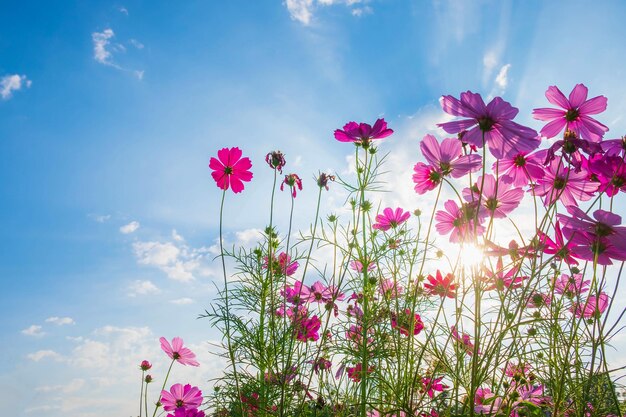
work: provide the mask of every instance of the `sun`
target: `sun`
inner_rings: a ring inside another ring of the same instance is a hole
[[[461,246],[459,256],[461,265],[465,268],[472,269],[470,268],[476,267],[482,264],[484,258],[484,254],[482,250],[478,247],[472,244]]]

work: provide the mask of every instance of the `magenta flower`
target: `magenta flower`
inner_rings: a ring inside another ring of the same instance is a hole
[[[402,335],[407,336],[412,332],[412,335],[417,335],[424,329],[424,325],[419,314],[413,314],[409,308],[398,314],[394,313],[391,314],[391,325],[392,329],[398,329]]]
[[[421,379],[422,385],[421,392],[425,392],[431,399],[435,397],[435,392],[442,392],[449,387],[446,385],[441,383],[443,377],[435,378],[424,377]]]
[[[348,367],[346,368],[347,374],[350,379],[355,382],[359,382],[361,380],[365,373],[364,371],[361,363],[357,363],[355,367]],[[370,366],[367,370],[367,374],[369,374],[373,372],[375,368],[373,367],[375,366]]]
[[[471,340],[471,336],[467,333],[464,332],[460,335],[457,328],[454,324],[451,328],[451,335],[453,340],[470,356],[472,356],[474,351],[474,345]],[[479,350],[477,354],[482,354]]]
[[[498,158],[511,157],[520,152],[531,152],[539,146],[540,140],[533,129],[515,123],[511,120],[518,114],[518,110],[500,97],[496,97],[486,106],[480,94],[468,91],[460,94],[460,100],[448,95],[442,97],[441,102],[442,107],[445,112],[455,116],[466,117],[466,119],[438,124],[438,126],[443,128],[447,133],[454,134],[468,130],[462,137],[463,141],[477,147],[481,147],[486,144],[494,157]]]
[[[583,281],[583,277],[582,274],[576,274],[570,275],[566,274],[562,274],[559,278],[555,278],[554,283],[554,289],[556,293],[563,295],[569,298],[579,297],[583,294],[588,291],[590,281],[588,280]]]
[[[484,233],[484,227],[480,224],[482,217],[477,213],[476,204],[472,203],[463,204],[460,208],[454,200],[449,200],[444,203],[445,211],[441,210],[437,211],[435,217],[437,221],[436,228],[439,233],[443,235],[450,233],[450,242],[463,242],[472,241],[478,235]],[[475,220],[478,216],[478,222]]]
[[[486,216],[492,216],[495,218],[504,218],[511,212],[518,207],[524,195],[524,191],[520,188],[512,188],[510,177],[505,176],[501,177],[496,181],[495,177],[491,174],[487,174],[483,177],[479,176],[475,185],[471,188],[465,188],[463,191],[464,198],[469,202],[480,202],[482,210]],[[482,198],[481,195],[481,184],[482,186]]]
[[[441,145],[433,135],[427,134],[420,143],[420,147],[425,158],[430,165],[437,168],[440,173],[444,176],[450,175],[454,178],[459,178],[470,172],[474,172],[480,169],[482,160],[481,156],[475,154],[463,155],[461,141],[455,138],[449,138],[442,140]]]
[[[183,346],[183,340],[178,337],[173,337],[171,345],[165,337],[161,337],[160,340],[161,345],[161,349],[172,359],[177,361],[183,365],[199,366],[199,363],[195,360],[196,356],[191,350]]]
[[[295,323],[296,339],[303,342],[316,341],[320,338],[318,332],[321,326],[321,322],[316,314],[312,317],[304,317],[295,319]]]
[[[301,281],[296,281],[293,287],[286,285],[285,289],[280,293],[285,297],[286,301],[295,305],[300,305],[310,299],[311,295],[311,290],[305,285]]]
[[[557,260],[562,260],[570,265],[578,265],[578,263],[571,255],[571,249],[574,244],[565,241],[561,228],[560,223],[558,220],[555,224],[555,236],[553,240],[546,234],[539,230],[536,232],[543,251],[545,254],[554,255]]]
[[[282,174],[282,168],[286,165],[286,161],[284,155],[281,151],[277,150],[278,151],[273,151],[267,154],[265,159],[267,164],[273,169],[277,171]]]
[[[475,401],[475,405],[474,407],[475,413],[488,415],[497,413],[502,406],[502,398],[496,398],[495,394],[491,392],[490,388],[479,388],[476,390]]]
[[[501,174],[509,176],[512,180],[512,185],[517,186],[524,186],[534,182],[544,176],[544,168],[542,162],[544,152],[539,151],[530,154],[523,152],[518,153],[510,157],[501,159],[494,163],[492,168],[494,172],[498,169]]]
[[[560,151],[560,155],[562,159],[573,166],[578,173],[585,163],[585,157],[583,153],[591,157],[602,152],[602,149],[599,143],[580,138],[576,133],[570,130],[566,130],[562,139],[556,141],[546,150],[539,151],[545,153],[545,158],[544,165],[547,165],[557,157],[556,151]]]
[[[296,261],[291,262],[291,256],[282,251],[278,256],[279,257],[274,256],[270,266],[271,272],[276,276],[292,276],[297,270],[300,264]],[[264,257],[263,269],[268,269],[268,258]]]
[[[203,400],[201,392],[198,387],[193,387],[189,384],[184,385],[178,383],[171,386],[170,391],[162,390],[160,402],[162,403],[165,411],[171,411],[179,408],[188,409],[196,409],[201,405]]]
[[[601,192],[605,192],[608,197],[616,195],[619,191],[626,192],[626,163],[623,157],[602,155],[602,157],[591,159],[589,162],[589,167],[600,183],[599,189]]]
[[[525,377],[529,375],[531,368],[529,364],[523,363],[516,364],[509,361],[505,369],[505,375],[512,378],[519,377]]]
[[[454,284],[454,277],[452,273],[448,273],[444,278],[438,269],[434,278],[431,274],[427,278],[428,282],[424,283],[424,287],[426,291],[429,295],[437,295],[443,298],[447,297],[451,298],[455,298],[456,294],[455,292],[456,288],[456,284]]]
[[[576,317],[593,318],[598,317],[605,311],[608,306],[609,302],[609,298],[607,294],[602,292],[597,296],[589,296],[587,300],[583,302],[575,303],[572,307],[572,311]]]
[[[600,185],[589,181],[587,171],[583,169],[579,172],[566,168],[561,160],[553,160],[546,168],[544,177],[537,181],[537,185],[531,190],[535,195],[543,197],[544,205],[548,206],[555,203],[560,200],[565,206],[572,205],[577,205],[576,200],[585,201],[590,200]]]
[[[386,208],[383,210],[383,214],[378,214],[376,217],[376,223],[371,227],[375,229],[386,231],[394,227],[394,229],[409,219],[411,215],[409,211],[405,212],[402,208],[396,208],[394,211],[390,208]]]
[[[500,257],[497,262],[495,270],[493,272],[491,268],[484,267],[482,271],[486,274],[484,280],[487,284],[483,291],[499,290],[497,291],[507,291],[507,289],[516,289],[522,287],[523,280],[528,277],[519,275],[519,266],[514,266],[507,271],[504,270],[502,258]]]
[[[231,148],[224,148],[218,151],[217,158],[211,157],[209,166],[213,171],[211,174],[218,187],[223,190],[227,190],[230,186],[235,194],[244,190],[244,186],[243,182],[250,182],[254,175],[249,170],[252,166],[250,159],[246,157],[242,159],[242,151],[237,147]]]
[[[377,119],[373,127],[365,123],[350,122],[343,126],[343,130],[335,130],[334,135],[336,139],[341,142],[352,142],[367,146],[371,140],[380,139],[390,136],[393,132],[393,130],[387,128],[387,124],[384,119]]]
[[[618,139],[605,140],[601,142],[601,146],[606,155],[611,156],[618,156],[621,154],[622,157],[626,157],[626,135]]]
[[[292,197],[295,198],[297,194],[297,190],[302,190],[302,181],[298,175],[291,173],[293,174],[286,175],[283,181],[280,186],[280,190],[283,191],[286,184],[291,190]]]
[[[606,110],[607,104],[607,98],[603,96],[598,96],[591,99],[587,100],[588,90],[584,84],[577,84],[571,92],[568,99],[564,95],[556,86],[550,86],[545,93],[546,97],[551,104],[560,107],[560,109],[548,108],[533,109],[533,116],[535,119],[549,122],[541,129],[541,135],[548,138],[554,137],[564,129],[564,128],[575,132],[580,136],[595,142],[599,142],[608,128],[589,116],[596,115]]]
[[[415,184],[414,191],[421,195],[436,188],[441,182],[443,175],[438,168],[419,162],[413,168],[414,172],[412,179]]]
[[[175,413],[168,413],[166,417],[205,417],[205,415],[204,411],[196,409],[177,408],[174,412]]]
[[[147,360],[143,360],[140,365],[140,369],[143,371],[146,371],[152,368],[152,364],[148,361]]]
[[[333,291],[335,288],[327,287],[319,281],[310,286],[310,294],[308,300],[309,302],[326,303],[333,301],[335,294]]]

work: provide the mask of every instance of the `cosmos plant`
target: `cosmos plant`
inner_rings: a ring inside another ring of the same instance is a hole
[[[454,118],[440,124],[438,134],[425,134],[407,154],[417,155],[412,164],[412,189],[402,191],[393,172],[407,167],[386,166],[385,148],[395,153],[393,131],[382,117],[371,123],[350,121],[334,131],[336,152],[353,151],[353,167],[338,167],[337,173],[318,173],[311,182],[299,173],[282,174],[289,161],[288,154],[277,150],[266,153],[263,166],[272,177],[267,224],[259,226],[259,242],[250,247],[225,248],[224,222],[244,215],[241,194],[253,178],[251,161],[264,159],[234,147],[221,149],[210,160],[211,175],[221,194],[219,221],[220,262],[223,280],[217,297],[202,316],[223,334],[220,349],[214,351],[228,365],[204,390],[182,381],[165,388],[174,365],[202,366],[180,338],[161,339],[161,348],[170,361],[152,416],[161,410],[169,417],[240,416],[446,417],[469,416],[519,417],[528,416],[598,417],[621,416],[624,407],[617,393],[621,370],[612,368],[607,353],[611,339],[621,332],[623,312],[615,304],[626,254],[626,227],[616,209],[626,187],[626,140],[604,138],[608,128],[600,121],[608,100],[602,95],[589,99],[586,85],[576,84],[567,98],[558,87],[550,86],[544,95],[553,107],[535,109],[531,115],[545,125],[523,126],[518,120],[519,109],[498,96],[486,102],[481,95],[471,91],[441,97],[441,110]],[[153,366],[147,359],[140,364],[142,375],[140,416],[148,416],[148,392]],[[297,232],[296,218],[315,210],[311,224]],[[331,214],[320,214],[321,207],[346,201]],[[278,216],[277,206],[285,204],[289,217]],[[315,207],[308,206],[307,193],[316,199]]]

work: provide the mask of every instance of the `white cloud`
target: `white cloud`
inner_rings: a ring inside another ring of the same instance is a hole
[[[89,216],[88,217],[99,223],[103,223],[111,219],[112,216],[110,215],[102,215],[91,213],[87,215]]]
[[[183,282],[194,280],[194,270],[204,275],[211,275],[202,268],[202,260],[210,249],[204,248],[190,248],[181,241],[178,241],[179,246],[171,242],[137,242],[132,245],[136,256],[140,264],[154,266],[162,270],[171,279]]]
[[[58,317],[54,316],[46,319],[45,322],[50,323],[52,323],[60,326],[65,325],[71,325],[75,324],[75,322],[72,318],[68,317]]]
[[[32,81],[28,80],[25,75],[14,74],[12,75],[7,75],[3,76],[0,80],[0,95],[3,100],[7,100],[12,97],[13,91],[19,91],[24,87],[28,88],[32,85]]]
[[[160,266],[160,267],[169,265],[176,262],[181,251],[173,244],[168,242],[164,243],[156,242],[137,242],[133,244],[134,250],[140,264]]]
[[[351,10],[351,13],[353,16],[360,17],[367,14],[371,14],[373,13],[373,9],[371,7],[367,6],[363,7],[357,8],[355,8]]]
[[[113,29],[108,28],[101,32],[96,32],[92,33],[92,37],[94,53],[94,59],[98,62],[105,65],[113,66],[119,68],[112,60],[112,53],[107,49],[110,44],[110,40],[115,36]]]
[[[177,229],[173,229],[171,235],[173,240],[177,242],[183,242],[184,240],[184,238],[175,230]]]
[[[136,280],[130,287],[130,297],[134,297],[138,295],[144,295],[157,294],[162,291],[154,284],[148,280],[140,281],[142,280]]]
[[[132,45],[136,48],[138,49],[142,49],[144,48],[144,44],[135,39],[130,39],[129,42]]]
[[[262,230],[255,228],[250,228],[252,229],[247,229],[240,231],[235,232],[236,241],[240,245],[244,247],[250,247],[254,246],[259,243],[264,239],[264,234]]]
[[[286,0],[285,4],[289,12],[292,19],[299,21],[305,25],[309,25],[312,18],[312,14],[313,0]]]
[[[141,224],[137,221],[131,221],[131,222],[123,226],[119,229],[122,234],[130,234],[134,232],[139,229],[140,225]]]
[[[28,336],[37,337],[41,337],[46,334],[42,330],[42,326],[38,325],[32,325],[27,328],[22,330],[21,333]]]
[[[506,89],[508,85],[508,73],[511,66],[511,64],[507,64],[503,66],[502,66],[495,80],[496,85],[502,90]]]
[[[126,15],[127,17],[129,14],[129,13],[127,9],[123,6],[118,9],[119,12]]]
[[[176,299],[175,300],[171,300],[170,303],[178,305],[184,305],[191,304],[195,302],[193,299],[186,297],[182,298]]]
[[[38,351],[27,355],[27,358],[33,361],[38,362],[42,360],[42,359],[49,358],[56,361],[62,361],[63,357],[58,353],[52,350],[40,350]]]
[[[80,378],[72,379],[68,384],[52,385],[48,385],[42,386],[35,388],[35,391],[42,392],[58,392],[66,394],[76,392],[82,389],[85,385],[86,381]]]

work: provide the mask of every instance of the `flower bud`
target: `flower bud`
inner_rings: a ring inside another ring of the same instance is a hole
[[[146,371],[152,368],[152,364],[148,361],[147,360],[143,360],[140,365],[140,369],[143,371]]]

